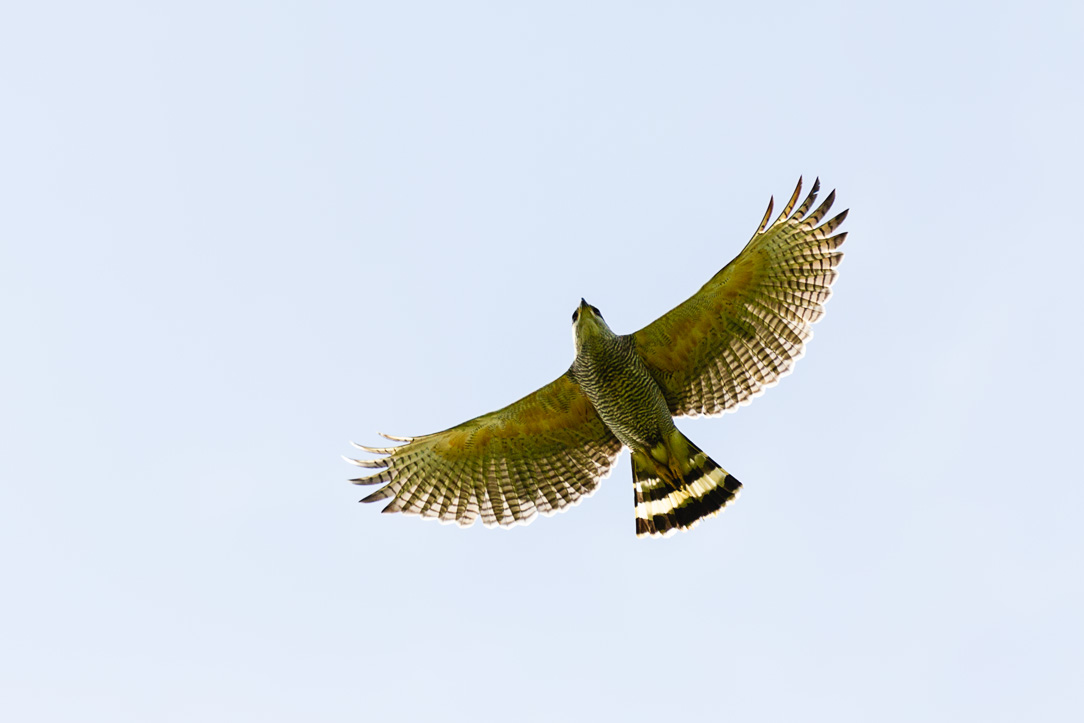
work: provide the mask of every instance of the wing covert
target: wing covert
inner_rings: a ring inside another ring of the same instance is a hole
[[[350,480],[357,484],[384,484],[361,502],[391,499],[382,512],[401,512],[469,526],[480,516],[485,526],[526,524],[540,512],[548,515],[562,510],[594,492],[602,478],[607,475],[623,447],[598,416],[579,386],[567,374],[504,408],[434,434],[411,438],[383,436],[405,444],[384,449],[353,445],[365,451],[386,456],[372,460],[347,460],[361,467],[383,469],[372,476]]]
[[[810,214],[819,188],[819,178],[804,202],[795,210],[802,186],[801,179],[781,214],[769,226],[773,205],[772,200],[758,230],[742,251],[689,299],[632,335],[641,358],[662,389],[672,414],[693,416],[721,414],[749,401],[791,371],[812,335],[811,325],[822,317],[842,254],[838,250],[847,233],[832,234],[846,218],[847,210],[821,224],[834,202],[834,191]]]

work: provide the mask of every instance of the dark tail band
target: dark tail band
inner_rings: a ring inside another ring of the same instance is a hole
[[[636,451],[632,455],[633,466],[636,530],[637,536],[667,536],[678,530],[692,529],[701,519],[715,515],[738,497],[742,484],[678,432],[683,444],[667,445],[670,455],[686,453],[684,459],[668,460],[669,464],[659,464],[648,452]]]

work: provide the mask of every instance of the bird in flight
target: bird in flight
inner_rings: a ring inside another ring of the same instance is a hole
[[[347,461],[379,472],[350,481],[362,485],[383,485],[360,501],[390,500],[382,512],[400,512],[470,526],[480,517],[485,526],[527,524],[539,514],[552,515],[592,494],[626,446],[631,450],[637,536],[665,536],[713,516],[737,498],[742,485],[676,428],[673,417],[723,414],[747,403],[791,370],[812,335],[811,325],[822,317],[847,233],[834,233],[846,218],[847,210],[823,222],[834,202],[834,190],[812,213],[820,179],[798,207],[802,179],[779,216],[772,222],[773,198],[755,234],[738,255],[690,298],[636,333],[616,336],[597,308],[582,300],[572,316],[576,356],[570,368],[554,381],[510,405],[441,432],[417,437],[380,436],[403,444],[382,448],[353,445],[379,458]]]

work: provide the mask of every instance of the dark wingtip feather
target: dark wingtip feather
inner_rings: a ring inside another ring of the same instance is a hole
[[[791,196],[776,222],[777,223],[786,219],[794,208],[800,196],[803,184],[803,178],[801,175]]]
[[[758,234],[764,231],[768,224],[774,205],[774,195],[770,197],[768,206],[757,231]]]

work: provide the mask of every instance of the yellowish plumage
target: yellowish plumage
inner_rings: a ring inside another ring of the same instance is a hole
[[[843,253],[836,250],[845,241],[846,233],[831,235],[846,218],[846,211],[818,226],[833,204],[835,191],[808,217],[819,187],[819,180],[799,209],[793,210],[801,192],[801,180],[776,222],[768,225],[773,206],[772,201],[758,231],[739,254],[693,296],[633,335],[638,352],[662,389],[674,416],[714,415],[748,402],[791,370],[812,335],[811,324],[821,318]]]
[[[413,438],[389,438],[406,444],[388,448],[356,447],[385,457],[374,460],[349,460],[358,466],[385,469],[371,477],[351,480],[360,484],[385,483],[383,487],[361,501],[393,500],[383,511],[415,514],[468,526],[480,517],[486,526],[527,523],[538,514],[553,514],[593,493],[600,480],[608,473],[621,450],[621,444],[605,426],[579,387],[566,375],[512,404],[439,433]]]
[[[633,335],[618,337],[611,332],[598,311],[583,301],[575,316],[577,358],[568,373],[509,406],[438,433],[412,438],[390,438],[404,444],[383,448],[356,446],[381,458],[350,462],[380,471],[352,482],[383,485],[361,501],[389,500],[384,512],[401,512],[469,526],[479,517],[485,525],[510,526],[564,509],[590,495],[609,472],[623,446],[632,447],[638,535],[661,535],[694,526],[701,518],[713,515],[736,498],[742,485],[674,428],[670,417],[719,414],[749,401],[793,368],[823,311],[842,254],[837,250],[847,234],[834,234],[846,216],[846,211],[823,223],[834,199],[834,191],[811,213],[820,182],[798,208],[801,180],[781,214],[771,224],[772,201],[756,233],[740,254],[686,301]]]

